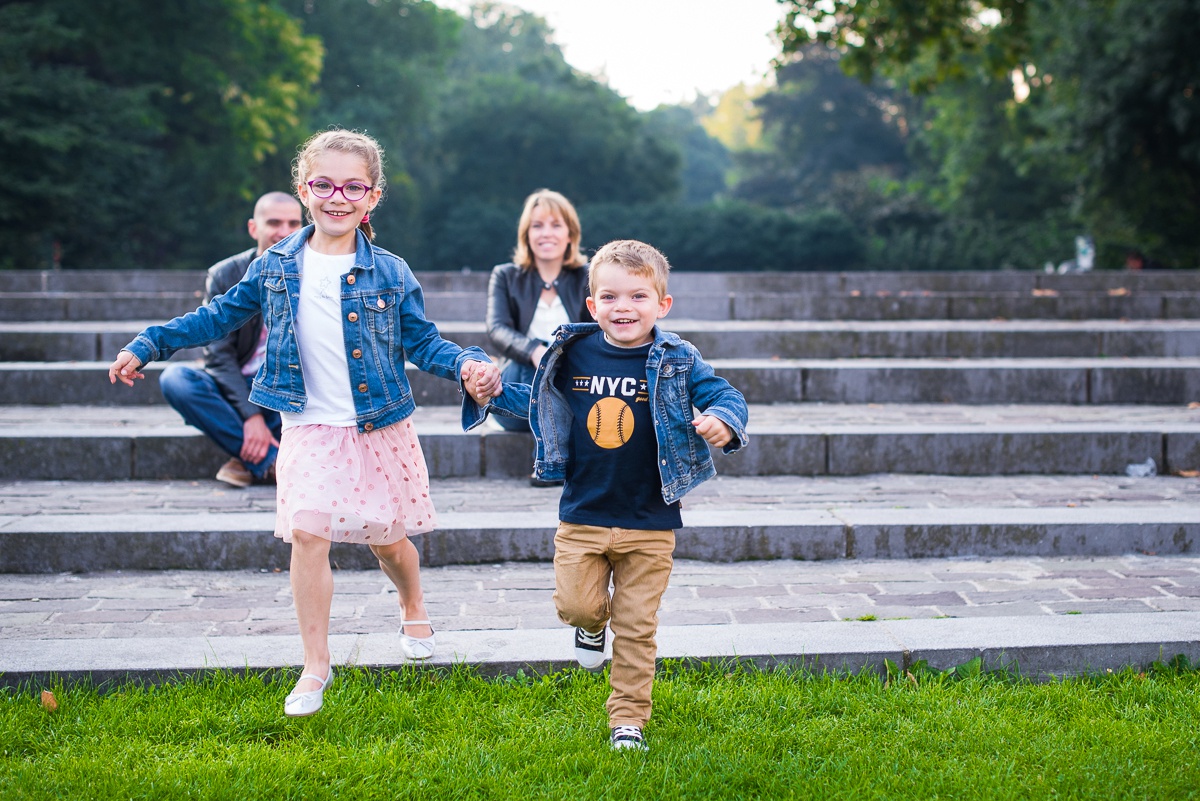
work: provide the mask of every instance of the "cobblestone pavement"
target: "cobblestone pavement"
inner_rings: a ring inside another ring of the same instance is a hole
[[[678,560],[660,611],[661,626],[816,623],[858,619],[911,619],[1078,615],[1200,611],[1200,556],[1124,556],[1114,557],[1045,559],[1040,558],[710,563]],[[116,572],[71,575],[0,575],[0,639],[82,639],[245,636],[297,633],[287,573],[240,571]],[[449,631],[560,628],[552,605],[553,569],[548,563],[506,563],[502,564],[424,568],[422,573],[429,611],[439,629]],[[395,591],[379,571],[336,571],[331,634],[365,634],[395,631],[401,621]]]

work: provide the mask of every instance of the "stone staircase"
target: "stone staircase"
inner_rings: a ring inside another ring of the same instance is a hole
[[[963,273],[677,273],[671,278],[675,305],[664,325],[694,343],[751,402],[750,449],[717,462],[721,477],[686,502],[679,556],[712,559],[1195,553],[1200,530],[1195,473],[1200,457],[1200,272],[1071,274]],[[110,569],[225,569],[287,565],[286,547],[271,537],[270,487],[237,492],[211,480],[225,456],[165,405],[156,383],[162,365],[152,364],[136,390],[107,384],[106,364],[140,328],[194,308],[201,297],[202,273],[120,272],[0,272],[0,572],[21,573]],[[411,369],[419,427],[442,517],[440,533],[421,544],[426,565],[549,559],[557,492],[526,487],[531,441],[527,435],[458,429],[455,386]],[[422,273],[428,314],[448,339],[484,347],[485,273]],[[370,566],[361,549],[334,549],[340,567]],[[1125,468],[1153,458],[1159,475],[1127,479]],[[479,509],[442,500],[475,494]],[[895,490],[918,475],[921,493]],[[935,503],[926,496],[931,486],[950,488]]]

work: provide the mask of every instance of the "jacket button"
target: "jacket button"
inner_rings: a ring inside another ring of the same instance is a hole
[[[358,386],[358,390],[362,393],[366,393],[368,390],[368,386],[366,383],[362,383]]]
[[[364,424],[363,429],[365,432],[369,432],[373,430],[374,427],[372,423],[368,423]]]
[[[347,274],[346,279],[347,284],[351,285],[355,284],[356,277],[352,274]]]
[[[356,322],[358,320],[358,316],[356,312],[350,312],[347,317],[348,321],[352,322]]]
[[[362,350],[357,348],[352,351],[352,356],[357,359],[362,358]]]

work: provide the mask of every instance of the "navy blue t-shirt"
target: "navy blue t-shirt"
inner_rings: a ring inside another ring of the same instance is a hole
[[[646,365],[650,344],[635,348],[621,348],[610,345],[601,331],[572,341],[564,353],[554,384],[565,396],[573,412],[564,489],[560,501],[560,520],[577,524],[655,530],[678,529],[682,525],[679,502],[668,505],[663,499],[661,478],[657,463],[657,446],[647,389]]]

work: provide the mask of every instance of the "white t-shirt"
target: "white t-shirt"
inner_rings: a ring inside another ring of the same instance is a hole
[[[531,338],[548,344],[553,341],[554,333],[559,326],[570,322],[569,318],[560,297],[556,294],[553,302],[549,304],[539,298],[538,304],[526,335]]]
[[[329,255],[318,253],[306,245],[303,252],[300,294],[295,330],[308,404],[303,413],[281,413],[283,428],[312,424],[336,426],[355,426],[356,416],[344,343],[341,298],[342,279],[354,265],[355,254]]]

